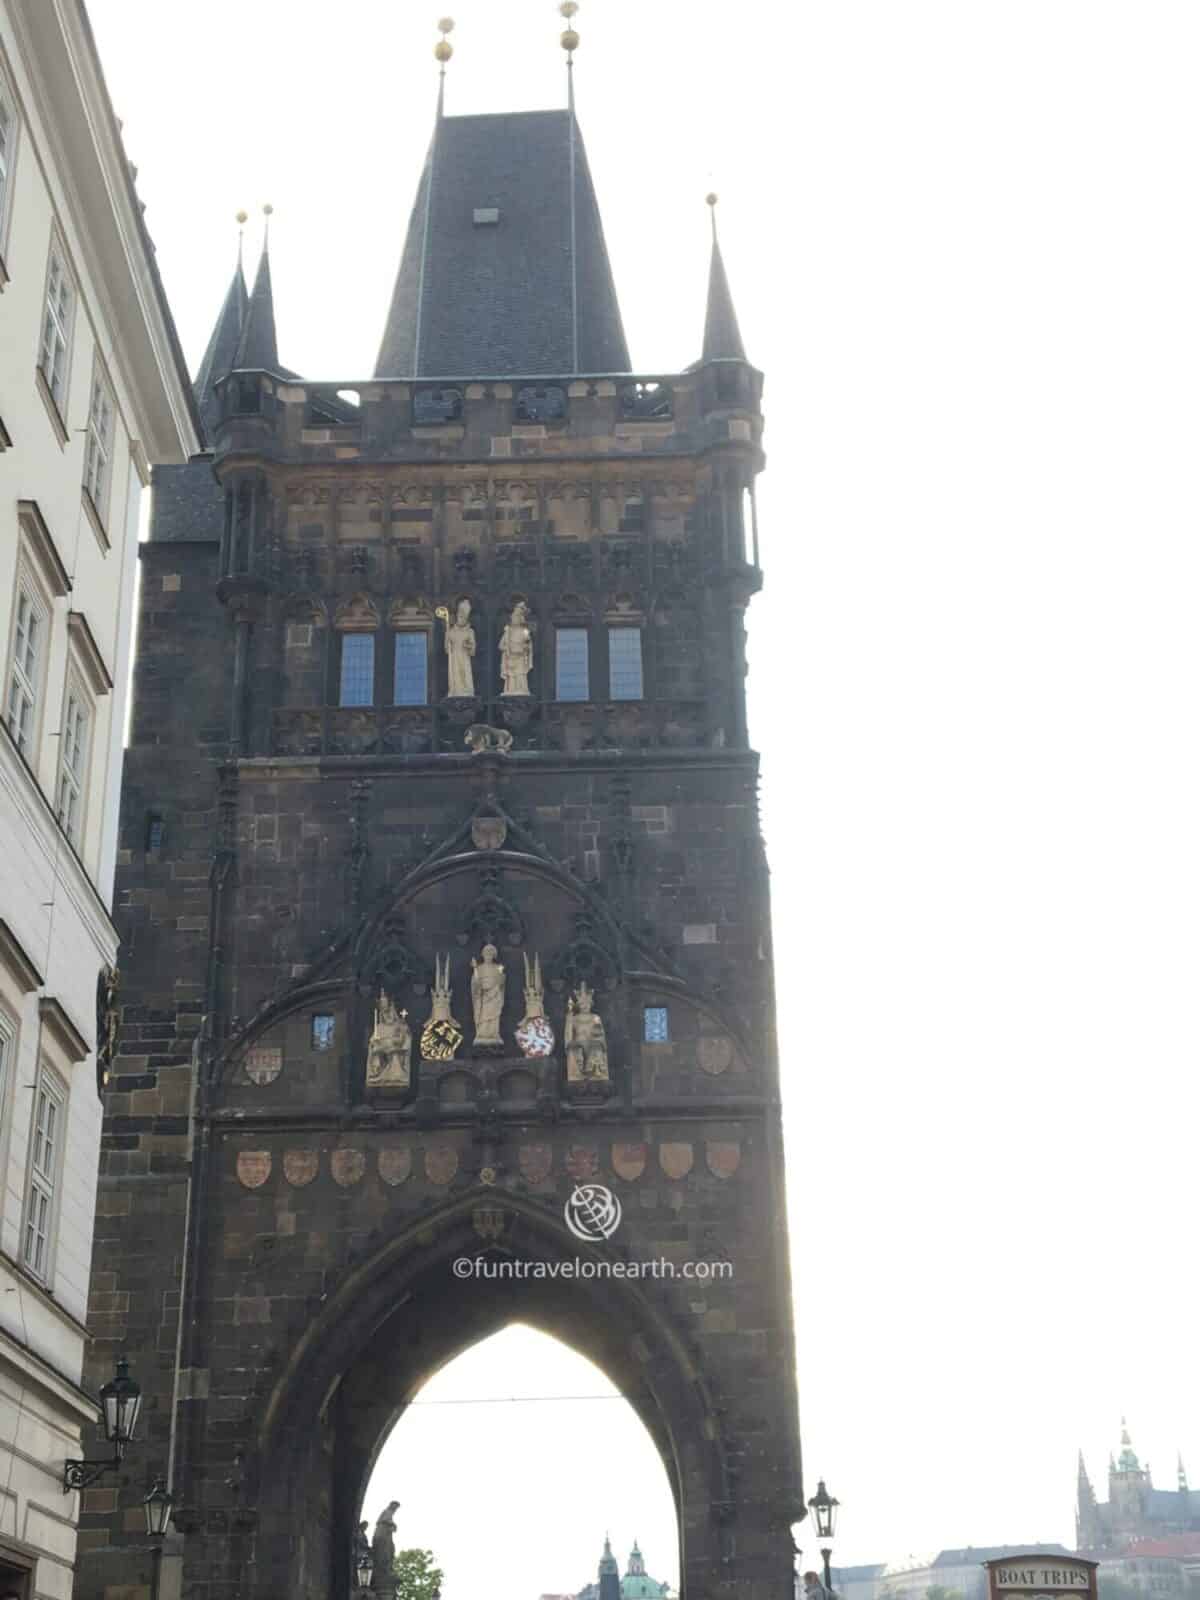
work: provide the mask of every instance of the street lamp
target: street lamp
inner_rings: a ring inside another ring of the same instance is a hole
[[[139,1416],[142,1399],[140,1387],[129,1375],[127,1359],[123,1357],[117,1359],[114,1378],[100,1388],[99,1395],[106,1439],[113,1447],[112,1459],[102,1461],[69,1459],[64,1463],[63,1492],[85,1489],[105,1472],[119,1466],[126,1448],[133,1438]]]
[[[148,1536],[152,1539],[162,1539],[166,1534],[173,1507],[174,1500],[163,1478],[159,1477],[143,1500]]]
[[[824,1567],[824,1584],[827,1592],[832,1593],[830,1561],[831,1557],[831,1546],[834,1536],[839,1502],[828,1494],[824,1480],[819,1480],[817,1492],[807,1503],[813,1519],[814,1528],[821,1550]]]
[[[369,1549],[365,1552],[360,1552],[357,1558],[356,1567],[356,1573],[358,1585],[361,1590],[369,1590],[373,1573],[373,1562]]]

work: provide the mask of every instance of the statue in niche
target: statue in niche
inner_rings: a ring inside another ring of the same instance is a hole
[[[568,1082],[607,1082],[609,1078],[607,1043],[603,1021],[592,1009],[594,994],[585,981],[581,982],[568,1000],[564,1036]]]
[[[373,1030],[368,1044],[367,1067],[367,1084],[371,1087],[409,1087],[411,1082],[411,1058],[412,1036],[405,1011],[397,1011],[393,1000],[381,989],[375,1009]]]
[[[527,621],[528,609],[524,601],[518,601],[513,608],[510,619],[502,633],[499,646],[501,662],[500,671],[503,684],[502,697],[527,697],[530,693],[528,681],[533,664],[532,633]]]
[[[497,948],[489,943],[484,946],[479,962],[472,958],[471,990],[475,1024],[475,1045],[496,1045],[502,1043],[500,1025],[505,995],[505,969],[497,960]]]
[[[384,1509],[377,1521],[372,1541],[372,1586],[374,1590],[392,1592],[395,1588],[394,1564],[395,1558],[395,1513],[399,1508],[399,1502],[393,1500]]]
[[[525,1014],[515,1031],[516,1043],[527,1058],[547,1058],[554,1050],[555,1038],[552,1026],[544,1011],[544,990],[539,956],[535,954],[532,965],[527,952],[524,957],[525,971]]]
[[[420,1046],[422,1060],[434,1062],[443,1062],[452,1060],[463,1038],[463,1030],[451,1015],[450,960],[448,953],[444,959],[435,956],[435,981],[431,996],[431,1014],[421,1034]]]
[[[435,614],[445,624],[445,649],[448,660],[448,696],[452,698],[473,698],[475,693],[472,662],[476,647],[476,635],[470,623],[471,602],[464,598],[457,603],[453,622],[446,607],[437,607]]]

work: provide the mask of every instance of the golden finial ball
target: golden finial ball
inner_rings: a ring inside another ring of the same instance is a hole
[[[434,46],[434,55],[436,60],[443,64],[449,61],[453,54],[453,47],[444,37]]]
[[[568,20],[578,13],[579,7],[578,0],[563,0],[559,7],[559,13]]]
[[[573,52],[578,46],[580,42],[580,35],[573,29],[568,29],[561,34],[561,44],[563,49],[569,53]]]
[[[268,203],[265,203],[262,208],[263,215],[268,218],[273,215],[274,208],[272,204]]]
[[[442,17],[437,24],[438,31],[445,35],[453,31],[455,24],[453,19],[449,17]]]
[[[239,225],[244,225],[248,219],[248,213],[244,210],[239,210],[236,214],[236,220]]]
[[[718,202],[718,196],[716,192],[709,192],[706,196],[706,204],[711,207],[715,207]]]

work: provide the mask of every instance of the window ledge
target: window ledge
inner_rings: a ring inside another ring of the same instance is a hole
[[[35,368],[36,386],[46,408],[50,420],[61,447],[65,450],[69,439],[68,432],[57,403],[51,391],[40,366]]]
[[[0,293],[10,280],[3,255],[4,254],[0,253]]]
[[[102,518],[89,490],[85,486],[81,491],[83,505],[90,525],[103,553],[106,555],[111,549],[111,542],[106,532]]]

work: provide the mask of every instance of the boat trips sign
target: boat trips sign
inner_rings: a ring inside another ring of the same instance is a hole
[[[988,1573],[990,1600],[1054,1600],[1073,1593],[1081,1600],[1097,1600],[1095,1562],[1076,1557],[1031,1553],[991,1560],[984,1563]]]

